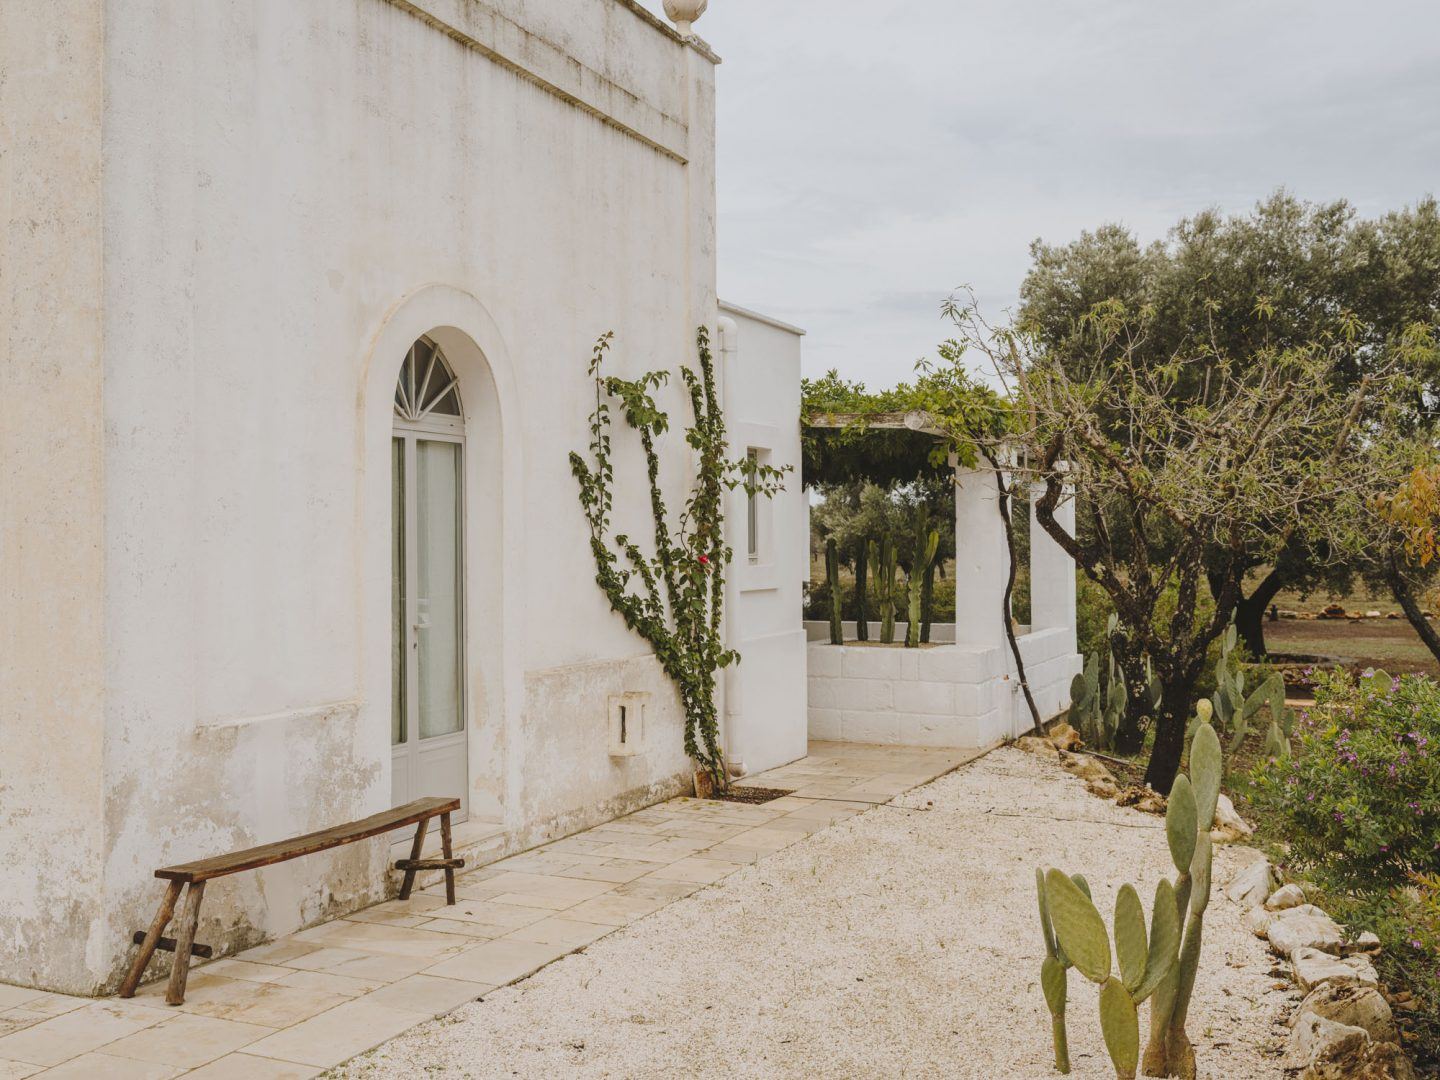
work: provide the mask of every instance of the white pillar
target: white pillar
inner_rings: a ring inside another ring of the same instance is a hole
[[[999,491],[994,473],[988,468],[956,467],[956,533],[955,538],[956,644],[986,647],[1002,647],[1006,640],[1001,608],[1009,569],[1009,557],[999,505]]]
[[[1035,507],[1047,488],[1044,483],[1033,483],[1030,488],[1031,594],[1032,629],[1067,629],[1069,633],[1067,652],[1074,652],[1076,645],[1076,569],[1073,560],[1053,539],[1036,520]],[[1075,505],[1072,488],[1067,488],[1054,513],[1055,520],[1073,536],[1075,527]]]

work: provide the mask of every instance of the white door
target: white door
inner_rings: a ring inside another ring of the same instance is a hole
[[[463,421],[457,381],[436,344],[423,337],[409,351],[396,389],[392,463],[392,790],[395,805],[426,796],[461,797],[461,820],[468,814],[468,729],[465,705]]]

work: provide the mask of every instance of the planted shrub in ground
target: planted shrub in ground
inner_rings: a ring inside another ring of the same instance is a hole
[[[1405,885],[1413,873],[1440,873],[1440,684],[1421,676],[1352,678],[1343,671],[1317,674],[1315,707],[1301,715],[1292,756],[1269,758],[1255,768],[1253,800],[1290,843],[1290,861],[1301,870],[1318,869],[1346,886],[1365,891]]]
[[[1422,1071],[1440,1066],[1440,759],[1440,685],[1419,675],[1392,679],[1380,671],[1356,680],[1344,671],[1316,673],[1316,706],[1300,716],[1291,758],[1271,758],[1254,767],[1251,798],[1266,828],[1288,843],[1288,863],[1318,887],[1310,896],[1354,933],[1370,930],[1381,940],[1375,966],[1389,989],[1413,993],[1412,1005],[1396,1014],[1401,1026],[1413,1036],[1405,1045]]]
[[[1111,939],[1083,878],[1052,869],[1036,876],[1046,953],[1042,966],[1042,987],[1051,1016],[1057,1070],[1069,1072],[1065,1015],[1068,969],[1072,966],[1098,985],[1101,1031],[1118,1078],[1134,1078],[1141,1063],[1138,1005],[1151,998],[1151,1035],[1143,1057],[1146,1076],[1195,1077],[1195,1056],[1185,1026],[1199,961],[1204,912],[1208,903],[1212,854],[1209,830],[1219,792],[1221,756],[1218,738],[1208,722],[1199,722],[1191,752],[1191,777],[1178,776],[1170,795],[1166,820],[1167,841],[1178,876],[1174,884],[1163,878],[1156,887],[1147,937],[1143,909],[1137,891],[1128,883],[1119,890],[1114,917],[1114,955],[1119,975],[1112,967]]]

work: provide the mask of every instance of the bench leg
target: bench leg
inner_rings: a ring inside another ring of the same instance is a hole
[[[171,970],[166,996],[166,1004],[175,1006],[183,1003],[191,956],[191,951],[196,931],[205,882],[190,882],[187,890],[184,909],[179,922],[176,938],[175,960]]]
[[[452,847],[451,816],[449,812],[444,812],[441,817],[442,858],[450,861],[453,857]],[[456,902],[455,881],[455,871],[453,867],[447,865],[444,870],[446,889],[447,905],[453,906]]]
[[[183,885],[181,881],[168,881],[165,895],[140,947],[139,951],[119,990],[119,996],[123,998],[133,997],[161,937],[172,916]]]
[[[424,839],[430,819],[426,818],[418,822],[409,860],[412,864],[420,859],[422,852]],[[409,900],[412,891],[417,870],[408,867],[405,872],[398,898],[402,901]]]

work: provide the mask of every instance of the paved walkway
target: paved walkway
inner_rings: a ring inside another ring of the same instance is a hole
[[[192,968],[184,1006],[165,1007],[163,980],[146,986],[130,1001],[85,999],[0,985],[0,1080],[82,1078],[298,1080],[309,1077],[539,968],[821,829],[932,779],[977,756],[977,751],[814,743],[803,760],[747,779],[746,784],[795,790],[792,795],[759,806],[680,797],[459,876],[457,906],[445,907],[442,885],[430,886],[405,902],[389,901],[225,959]]]

